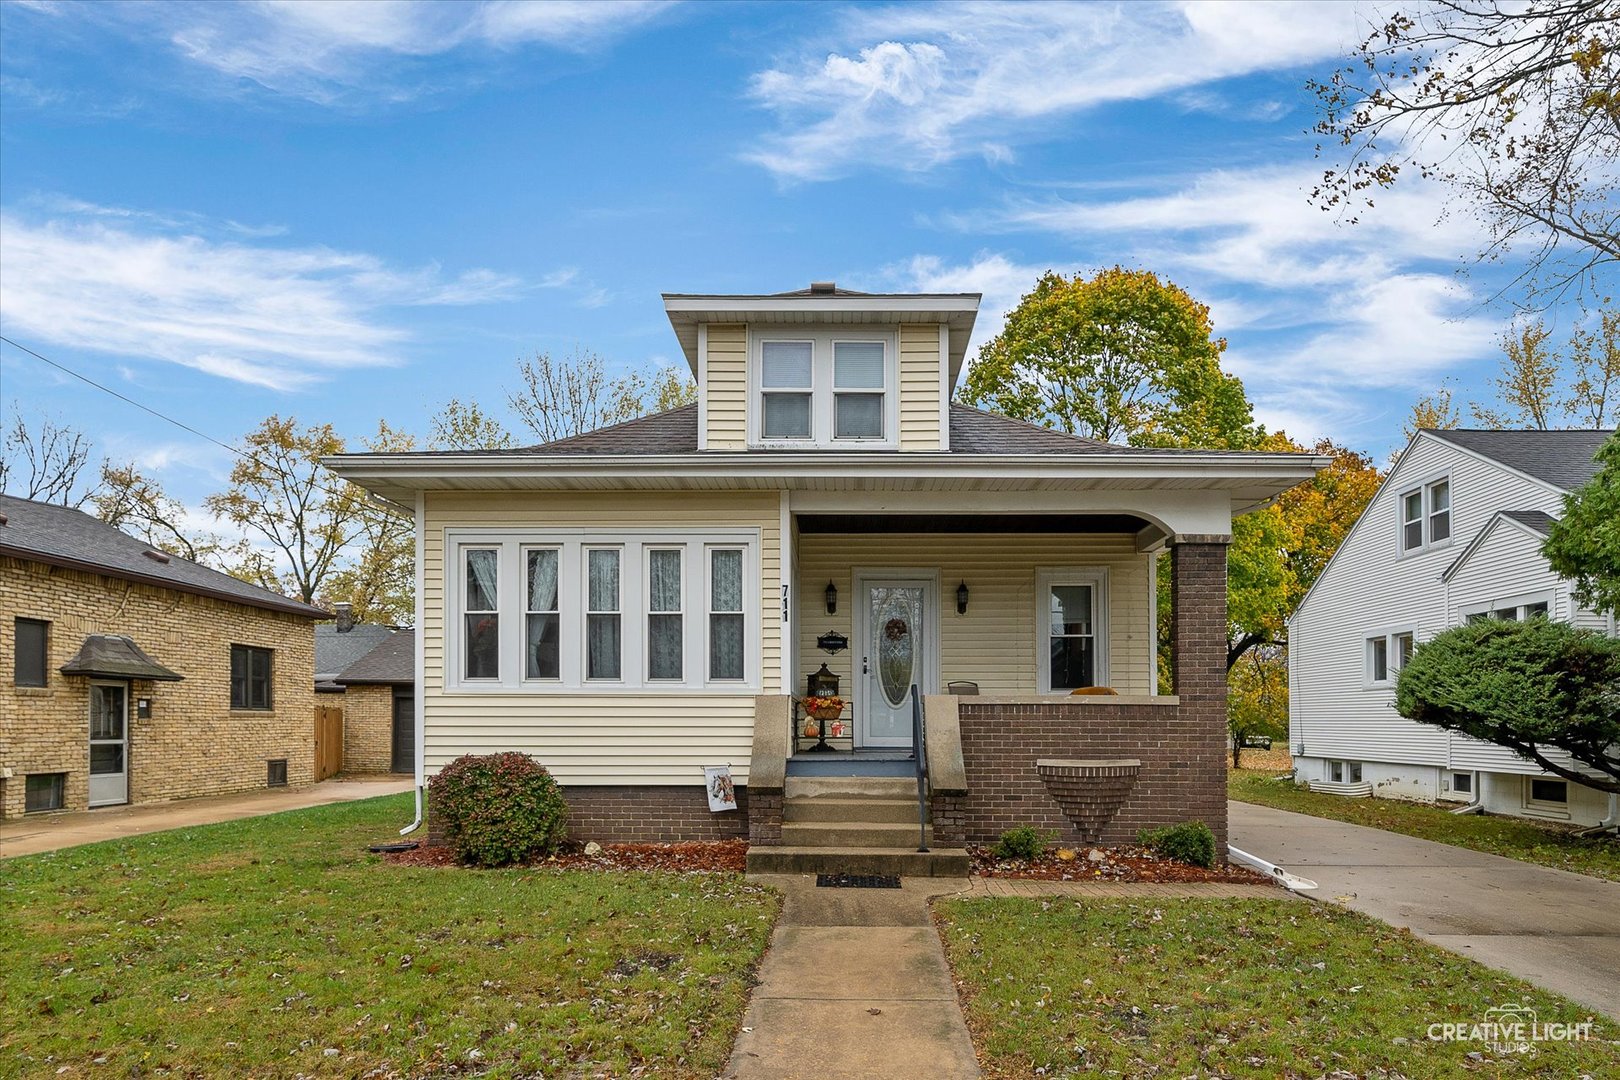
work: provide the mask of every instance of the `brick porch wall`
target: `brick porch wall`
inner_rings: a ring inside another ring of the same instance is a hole
[[[960,734],[968,790],[966,796],[933,796],[935,832],[941,841],[990,842],[1008,828],[1027,824],[1055,830],[1063,842],[1077,844],[1080,837],[1043,784],[1034,764],[1041,758],[1136,758],[1142,763],[1136,784],[1102,834],[1103,844],[1134,842],[1138,830],[1197,819],[1209,824],[1224,855],[1227,833],[1225,750],[1226,732],[1226,547],[1218,538],[1195,538],[1171,547],[1174,680],[1180,704],[1109,704],[1105,698],[1031,700],[1023,703],[958,698]]]

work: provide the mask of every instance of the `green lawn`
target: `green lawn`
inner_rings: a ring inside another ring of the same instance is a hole
[[[1620,841],[1613,838],[1578,838],[1573,828],[1515,818],[1481,815],[1453,815],[1444,807],[1382,798],[1350,798],[1314,792],[1293,783],[1272,779],[1277,773],[1249,770],[1230,770],[1229,795],[1232,799],[1386,830],[1613,881],[1620,881]]]
[[[991,1077],[1165,1076],[1372,1077],[1559,1077],[1620,1075],[1620,1029],[1599,1017],[1588,1043],[1533,1043],[1534,1053],[1492,1054],[1484,1042],[1430,1041],[1429,1024],[1483,1021],[1487,1009],[1512,1002],[1531,1006],[1542,1023],[1581,1023],[1591,1011],[1352,912],[1296,900],[1091,901],[990,898],[938,901],[936,912],[982,1062]]]
[[[487,871],[396,867],[363,850],[410,818],[410,798],[398,796],[171,832],[0,862],[0,1075],[50,1076],[69,1065],[71,1075],[291,1076],[436,1075],[457,1066],[490,1076],[630,1076],[712,1077],[725,1064],[780,898],[735,876],[533,870]]]

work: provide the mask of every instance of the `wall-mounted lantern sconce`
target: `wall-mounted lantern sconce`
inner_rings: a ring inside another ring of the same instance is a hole
[[[958,615],[966,614],[969,597],[969,590],[964,581],[960,583],[956,592],[957,608]]]
[[[829,579],[825,592],[826,608],[827,614],[835,614],[837,609],[837,603],[838,593],[835,584]]]

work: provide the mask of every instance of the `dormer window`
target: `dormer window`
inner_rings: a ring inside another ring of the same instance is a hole
[[[754,332],[751,352],[755,406],[750,422],[753,444],[768,447],[887,449],[897,447],[896,336],[891,330],[855,328],[808,332],[784,329]]]

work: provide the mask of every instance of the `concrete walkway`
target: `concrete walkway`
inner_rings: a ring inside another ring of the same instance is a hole
[[[1620,1020],[1620,884],[1385,831],[1233,801],[1230,805],[1230,837],[1233,845],[1319,883],[1315,898],[1338,903],[1410,931],[1427,941],[1565,995],[1613,1019]],[[1541,1017],[1545,1020],[1576,1020],[1580,1017]]]
[[[300,788],[255,791],[241,794],[204,797],[146,805],[30,816],[0,822],[0,857],[22,856],[123,837],[226,821],[410,791],[414,785],[411,777],[386,776],[333,779]]]
[[[981,1076],[944,954],[928,910],[928,897],[963,889],[960,879],[904,878],[902,890],[816,888],[814,876],[754,875],[754,879],[781,889],[786,899],[725,1076],[729,1080],[916,1080],[968,1080]]]

